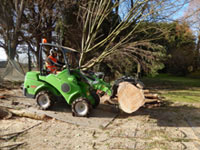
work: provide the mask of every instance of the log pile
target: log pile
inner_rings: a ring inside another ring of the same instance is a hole
[[[144,107],[150,108],[154,107],[158,107],[162,105],[162,100],[161,96],[160,98],[158,94],[154,93],[152,93],[148,90],[143,90],[145,98],[145,102]]]

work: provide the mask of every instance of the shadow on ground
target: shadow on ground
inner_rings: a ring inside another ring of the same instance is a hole
[[[175,105],[172,103],[166,102],[163,106],[159,107],[151,108],[146,108],[142,107],[137,111],[131,114],[127,114],[123,113],[119,115],[119,118],[126,118],[132,116],[149,116],[149,118],[154,120],[156,121],[158,126],[169,127],[189,127],[187,126],[196,127],[200,127],[200,109],[193,106],[183,105]],[[94,109],[91,113],[90,117],[107,118],[110,116],[106,116],[106,112],[116,113],[117,115],[118,111],[116,107],[107,105],[101,104],[100,104],[97,109]],[[66,112],[71,113],[71,107],[64,102],[59,102],[51,109],[52,111],[61,112]],[[98,113],[99,109],[101,113]]]
[[[99,104],[97,108],[96,109],[92,109],[90,113],[89,117],[107,118],[113,118],[113,114],[118,114],[119,112],[119,111],[115,106],[103,104]],[[72,113],[71,106],[69,105],[64,101],[60,101],[58,102],[52,107],[51,107],[50,111],[61,112]]]
[[[149,118],[154,120],[157,124],[158,126],[167,127],[189,127],[187,126],[196,127],[200,127],[200,108],[197,108],[193,106],[183,105],[178,106],[176,105],[170,104],[168,103],[163,106],[159,107],[151,108],[141,108],[137,111],[131,114],[124,114],[124,113],[119,117],[125,118],[131,116],[149,116]]]

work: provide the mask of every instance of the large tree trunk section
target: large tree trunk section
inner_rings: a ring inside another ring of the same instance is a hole
[[[119,105],[122,110],[127,113],[132,113],[139,109],[140,107],[144,105],[145,101],[145,99],[142,89],[137,88],[137,87],[132,84],[128,82],[123,82],[119,84],[118,93],[117,93]]]

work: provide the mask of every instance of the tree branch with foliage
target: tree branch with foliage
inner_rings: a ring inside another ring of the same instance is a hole
[[[113,10],[121,5],[124,1],[117,1],[114,3],[110,0],[107,1],[103,0],[96,0],[87,2],[82,4],[79,10],[79,14],[83,14],[82,21],[83,26],[82,39],[82,44],[80,52],[80,57],[79,64],[82,69],[88,69],[101,62],[109,56],[115,53],[124,53],[125,55],[130,54],[135,62],[140,62],[143,66],[143,68],[147,67],[151,68],[148,62],[156,61],[155,56],[161,56],[161,52],[151,52],[154,50],[160,51],[163,50],[163,47],[157,44],[157,45],[151,42],[156,39],[151,37],[150,38],[144,39],[135,38],[135,34],[139,32],[143,32],[144,29],[147,33],[148,28],[141,28],[141,23],[149,19],[148,17],[156,12],[160,11],[166,7],[166,3],[164,6],[162,4],[167,1],[154,1],[146,0],[140,1],[136,0],[132,7],[121,20],[118,15],[118,20],[115,20],[115,24],[109,31],[106,36],[102,28],[106,20],[109,20],[112,16]],[[150,5],[154,5],[150,8],[146,6]],[[92,59],[88,59],[89,56]],[[145,61],[144,56],[147,61]],[[162,34],[162,32],[159,33]],[[93,55],[93,57],[90,56]]]

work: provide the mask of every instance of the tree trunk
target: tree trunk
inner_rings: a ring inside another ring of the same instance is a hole
[[[117,6],[116,9],[116,13],[118,16],[119,10],[119,6]],[[114,0],[116,1],[114,2],[119,4],[119,1],[121,0]]]
[[[14,59],[16,55],[16,49],[19,43],[20,29],[21,31],[22,18],[25,4],[24,0],[19,1],[17,0],[10,3],[12,4],[10,5],[13,5],[13,10],[15,11],[14,16],[15,19],[14,20],[13,26],[9,28],[7,28],[7,34],[6,36],[8,44],[7,46],[8,46],[7,52],[9,59],[15,60]],[[10,26],[9,22],[7,25],[8,26]]]
[[[16,49],[18,44],[18,40],[16,37],[15,39],[11,41],[10,45],[10,49],[8,49],[9,53],[8,51],[9,57],[12,61],[13,59],[14,61],[14,59],[16,55]]]
[[[36,51],[35,56],[36,54],[37,64],[37,68],[39,71],[39,65],[40,63],[39,62],[41,61],[39,55],[40,47],[40,43],[41,39],[39,38],[35,39],[37,40]]]
[[[132,9],[134,4],[133,0],[131,0],[131,7]]]
[[[196,50],[199,54],[200,46],[200,32],[199,32],[197,44]]]

